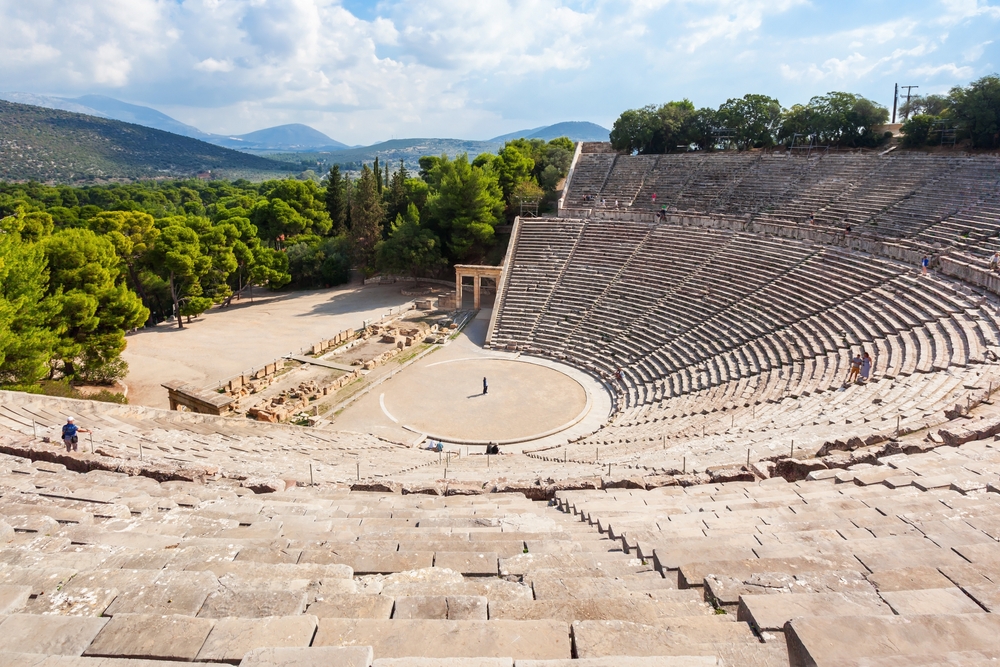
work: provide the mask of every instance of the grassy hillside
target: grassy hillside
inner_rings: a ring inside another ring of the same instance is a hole
[[[289,164],[212,145],[198,140],[133,124],[58,110],[0,101],[0,180],[32,180],[63,183],[189,176],[208,169],[220,177],[257,180],[289,174]]]

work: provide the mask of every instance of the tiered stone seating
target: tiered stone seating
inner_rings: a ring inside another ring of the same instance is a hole
[[[58,432],[69,415],[94,433],[81,435],[80,451],[121,460],[150,463],[187,470],[193,475],[219,473],[254,482],[285,480],[309,481],[311,475],[314,480],[339,481],[390,475],[422,466],[437,465],[438,454],[390,443],[368,435],[233,419],[134,406],[127,406],[0,391],[0,428],[24,435],[50,438],[55,452],[63,447]]]
[[[680,590],[647,560],[624,554],[619,544],[520,494],[439,497],[355,492],[327,485],[260,496],[222,480],[207,483],[167,482],[106,472],[73,473],[62,466],[0,456],[0,664],[144,667],[192,662],[256,665],[374,665],[495,664],[559,667],[572,658],[605,660],[620,665],[624,655],[661,656],[647,665],[784,665],[783,649],[762,643],[747,623],[713,613],[697,591]],[[622,641],[645,634],[640,643]]]
[[[607,428],[570,446],[569,459],[594,460],[595,446],[613,445],[607,460],[633,463],[656,469],[674,469],[685,454],[706,466],[742,461],[748,448],[763,456],[762,444],[777,439],[813,451],[840,437],[878,438],[946,421],[945,411],[975,392],[978,397],[1000,378],[993,370],[999,317],[996,302],[971,294],[965,286],[938,277],[914,275],[912,267],[886,259],[793,240],[667,224],[589,220],[575,238],[554,231],[562,221],[534,220],[522,227],[514,257],[510,285],[523,283],[519,276],[549,275],[550,284],[537,289],[545,298],[525,303],[510,317],[501,310],[494,343],[555,357],[603,376],[619,393],[619,414]],[[868,386],[843,391],[848,359],[862,347],[875,357],[875,374]],[[576,243],[570,260],[549,267],[538,248],[555,234],[561,246]]]
[[[894,455],[847,470],[825,470],[815,480],[790,483],[778,478],[759,483],[731,483],[643,490],[565,491],[557,493],[557,506],[603,533],[620,540],[630,553],[651,562],[681,590],[699,590],[709,602],[753,626],[768,643],[787,644],[790,665],[985,664],[1000,658],[1000,637],[996,620],[997,564],[1000,560],[996,519],[1000,504],[1000,451],[991,443],[977,442],[956,448],[944,447],[922,455]]]
[[[887,155],[829,152],[810,156],[775,153],[670,154],[658,156],[619,156],[611,163],[608,154],[581,154],[567,198],[567,208],[593,209],[603,199],[612,207],[616,199],[625,211],[655,211],[665,207],[671,211],[729,215],[769,221],[803,223],[812,215],[817,225],[851,226],[857,231],[887,236],[913,238],[919,243],[953,245],[996,236],[1000,214],[995,206],[1000,177],[1000,160],[994,156],[957,157],[898,151]]]
[[[566,202],[567,208],[581,208],[588,209],[596,207],[600,201],[602,191],[617,157],[616,153],[581,153],[573,176],[570,194]]]

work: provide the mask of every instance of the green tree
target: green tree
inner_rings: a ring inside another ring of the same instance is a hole
[[[448,264],[442,255],[440,240],[431,230],[421,227],[418,210],[412,203],[407,210],[406,215],[398,215],[389,238],[379,244],[377,251],[377,267],[384,273],[409,275],[417,281],[432,274]]]
[[[492,163],[492,169],[496,173],[504,200],[509,200],[512,192],[518,184],[531,178],[535,165],[535,160],[531,157],[532,147],[526,140],[516,140],[507,142],[499,152],[498,157]]]
[[[336,236],[346,231],[346,212],[347,206],[344,180],[341,178],[339,165],[334,165],[330,170],[327,181],[325,199],[326,209],[331,220],[331,233]]]
[[[624,111],[615,122],[610,133],[610,141],[614,149],[627,154],[644,151],[650,144],[653,136],[656,119],[655,107],[651,105],[642,108]]]
[[[678,101],[672,101],[658,107],[650,105],[640,109],[624,111],[612,128],[610,138],[613,148],[628,153],[656,154],[684,150],[695,141],[695,123],[697,119],[697,112],[694,106],[688,99]]]
[[[995,148],[1000,146],[1000,77],[994,74],[975,81],[965,87],[957,86],[950,91],[951,107],[951,116],[961,128],[963,136],[968,137],[975,148]]]
[[[26,243],[20,236],[20,222],[15,215],[0,221],[0,388],[30,390],[47,374],[59,331],[50,326],[58,305],[47,295],[48,277],[45,255],[40,244]]]
[[[147,213],[131,211],[112,211],[99,213],[88,221],[89,228],[95,232],[108,238],[114,246],[116,252],[126,270],[132,287],[147,306],[149,305],[146,290],[141,275],[141,270],[148,252],[159,233],[152,216]]]
[[[402,159],[398,168],[387,181],[388,185],[383,194],[384,198],[386,223],[383,237],[387,238],[392,229],[392,223],[401,215],[405,214],[411,202],[406,185],[409,175]]]
[[[922,114],[917,114],[912,116],[902,125],[901,130],[904,136],[902,144],[907,147],[917,147],[926,145],[931,142],[933,138],[931,134],[935,123],[938,119],[934,116]]]
[[[384,218],[384,209],[377,190],[375,173],[365,165],[355,186],[351,204],[351,228],[350,233],[355,263],[368,274],[374,269],[375,252],[378,242],[382,240],[382,222]]]
[[[494,228],[499,221],[504,208],[501,190],[496,173],[469,164],[468,156],[464,154],[452,162],[443,156],[431,174],[431,180],[440,184],[436,191],[433,187],[427,202],[427,211],[430,224],[444,242],[451,261],[463,261],[481,258],[494,239]]]
[[[120,260],[111,241],[87,229],[61,229],[41,242],[50,271],[49,293],[60,306],[54,317],[55,329],[61,332],[54,351],[54,358],[64,376],[95,381],[108,381],[124,377],[128,367],[119,357],[125,346],[124,331],[143,325],[150,313],[138,297],[126,286],[120,271]]]
[[[899,106],[899,115],[907,119],[917,115],[942,116],[947,112],[951,105],[951,101],[948,96],[942,95],[931,94],[924,96],[917,95],[911,98],[909,102],[905,102]]]
[[[250,218],[264,239],[277,245],[284,239],[301,234],[311,234],[324,235],[329,233],[333,224],[326,207],[325,194],[314,181],[281,180],[268,182],[261,185],[261,192],[263,199],[254,204],[250,212]]]
[[[718,116],[722,123],[733,131],[738,148],[745,150],[751,148],[769,147],[774,145],[776,131],[780,125],[781,115],[781,107],[778,100],[764,95],[748,94],[741,98],[732,98],[719,107]]]
[[[202,253],[198,233],[186,224],[184,219],[176,217],[165,220],[160,228],[160,234],[150,251],[150,262],[157,274],[167,282],[174,315],[177,320],[178,328],[183,329],[182,314],[185,306],[192,300],[203,299],[199,280],[211,267],[211,259]],[[204,301],[196,301],[198,307],[204,305]]]
[[[881,138],[875,133],[875,127],[887,122],[889,118],[888,110],[881,106],[861,96],[843,92],[833,92],[812,98],[809,103],[814,112],[812,118],[821,142],[836,145],[856,147],[875,146]]]

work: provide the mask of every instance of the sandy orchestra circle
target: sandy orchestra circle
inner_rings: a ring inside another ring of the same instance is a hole
[[[400,376],[382,398],[383,411],[392,419],[404,427],[455,442],[520,441],[571,426],[588,408],[587,392],[577,380],[553,368],[525,361],[501,359],[457,359],[415,368]],[[488,392],[483,394],[483,377],[488,380]]]

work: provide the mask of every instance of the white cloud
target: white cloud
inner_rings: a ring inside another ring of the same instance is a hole
[[[943,74],[954,80],[965,80],[969,79],[973,76],[975,71],[972,67],[964,66],[957,66],[954,62],[935,66],[929,65],[921,65],[910,70],[911,73],[917,76],[929,78],[935,78]]]
[[[989,40],[975,45],[964,51],[963,54],[964,60],[968,62],[974,62],[980,59],[984,52],[986,47],[993,43],[993,40]]]
[[[918,0],[899,9],[896,19],[866,25],[855,18],[866,14],[860,0],[827,3],[801,0],[381,0],[362,18],[335,0],[0,0],[0,90],[66,95],[100,93],[159,108],[207,131],[232,134],[286,122],[304,122],[348,143],[367,143],[394,135],[482,137],[563,120],[595,120],[609,125],[622,109],[687,97],[703,106],[752,91],[770,94],[788,102],[803,101],[834,84],[863,93],[884,88],[895,73],[931,77],[951,86],[972,75],[965,63],[996,62],[992,33],[1000,9],[981,0]],[[942,36],[941,15],[964,21],[961,41]]]
[[[946,25],[953,25],[971,18],[980,17],[1000,19],[1000,7],[990,4],[984,0],[941,0],[945,13],[940,17],[939,22]]]
[[[230,60],[219,60],[210,57],[199,62],[194,65],[194,69],[205,72],[231,72],[234,66]]]

